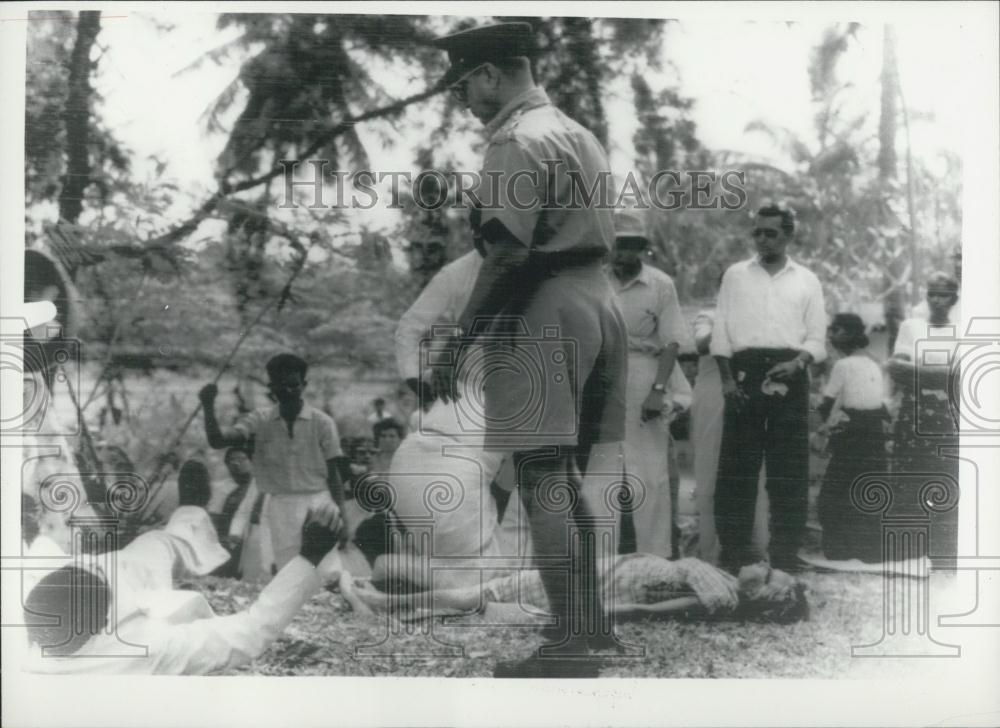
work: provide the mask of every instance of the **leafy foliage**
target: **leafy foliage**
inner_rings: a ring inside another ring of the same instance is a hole
[[[789,252],[820,276],[831,310],[857,310],[862,303],[876,301],[899,289],[915,295],[913,282],[944,261],[948,250],[958,244],[961,225],[959,160],[949,155],[941,160],[941,172],[933,173],[927,165],[915,161],[913,170],[914,218],[919,249],[926,251],[920,271],[910,270],[911,226],[895,171],[885,173],[885,142],[877,149],[869,143],[870,114],[852,114],[845,100],[852,88],[837,76],[837,64],[860,29],[854,23],[826,28],[811,55],[809,72],[814,108],[814,138],[805,138],[782,126],[756,119],[745,127],[748,134],[766,135],[792,165],[782,168],[769,161],[729,152],[701,153],[700,159],[719,173],[733,169],[744,172],[747,201],[743,210],[680,210],[651,214],[651,225],[658,263],[675,277],[681,298],[712,298],[724,267],[751,253],[748,212],[770,201],[785,201],[797,212],[797,246]],[[685,126],[670,128],[664,124],[664,113],[649,112],[650,98],[640,83],[634,82],[641,126],[636,139],[636,149],[646,153],[636,163],[647,175],[652,159],[660,165],[682,146],[688,160],[699,159],[697,147],[683,145]]]
[[[405,62],[418,60],[433,66],[437,52],[426,47],[433,35],[426,26],[426,18],[409,16],[295,15],[224,14],[219,18],[219,27],[241,26],[243,33],[237,43],[248,48],[262,43],[263,49],[241,67],[238,83],[246,90],[247,99],[235,123],[220,161],[221,170],[255,173],[263,162],[293,157],[344,119],[352,117],[353,107],[374,107],[388,100],[368,71],[365,60],[368,54]],[[335,168],[342,158],[361,168],[367,168],[367,155],[355,129],[351,128],[320,149],[320,156],[329,160]],[[208,117],[215,120],[233,105],[236,97],[234,84],[208,109]]]
[[[220,187],[186,222],[174,219],[177,190],[160,166],[142,180],[129,170],[130,156],[101,124],[101,98],[91,95],[88,139],[92,178],[79,228],[81,242],[101,263],[81,270],[77,281],[91,314],[83,333],[89,356],[114,368],[218,366],[246,335],[230,367],[236,375],[259,378],[261,362],[280,348],[295,350],[313,364],[351,369],[360,376],[393,377],[393,331],[398,318],[439,265],[468,249],[470,236],[464,210],[421,210],[403,193],[403,223],[393,236],[374,233],[340,210],[279,211],[271,189],[276,160],[307,155],[328,158],[335,167],[369,166],[356,121],[379,120],[372,132],[387,146],[401,132],[417,143],[417,169],[458,170],[457,147],[478,128],[448,95],[433,96],[446,59],[428,44],[431,37],[490,20],[483,18],[286,14],[224,14],[218,27],[240,33],[198,61],[236,66],[232,82],[205,114],[206,129],[230,134],[217,166]],[[855,91],[838,77],[838,64],[860,31],[855,25],[832,26],[819,37],[808,68],[814,107],[814,134],[801,136],[763,119],[746,126],[747,135],[767,135],[791,164],[705,148],[693,120],[693,104],[679,81],[664,81],[666,22],[639,19],[531,17],[544,52],[535,64],[537,78],[558,106],[608,143],[612,130],[608,117],[608,95],[630,92],[638,126],[632,139],[637,173],[647,179],[660,170],[743,170],[748,200],[744,210],[686,209],[650,213],[647,220],[658,264],[674,276],[682,302],[713,297],[723,269],[750,251],[747,211],[771,199],[787,200],[798,211],[800,247],[792,252],[821,276],[833,308],[847,308],[885,293],[885,271],[892,272],[894,285],[906,285],[911,271],[892,269],[891,262],[906,254],[910,224],[899,182],[880,172],[871,115],[851,111]],[[70,54],[75,40],[75,15],[48,11],[29,22],[26,165],[27,202],[34,215],[50,218],[66,169],[65,112]],[[913,161],[914,215],[925,268],[940,267],[961,233],[960,161],[955,157]],[[400,100],[377,83],[387,69],[422,91]],[[394,245],[404,241],[412,271],[402,271],[393,263]],[[163,416],[175,419],[186,408],[176,405]],[[426,100],[416,115],[408,105]],[[286,290],[302,260],[305,267]]]

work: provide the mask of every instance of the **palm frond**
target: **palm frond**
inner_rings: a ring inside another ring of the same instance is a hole
[[[171,74],[171,78],[176,78],[182,75],[202,68],[207,62],[211,62],[217,65],[222,65],[222,62],[239,49],[247,47],[247,40],[245,34],[231,40],[227,41],[203,54],[185,66]]]

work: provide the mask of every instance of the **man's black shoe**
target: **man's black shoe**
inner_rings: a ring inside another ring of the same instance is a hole
[[[507,661],[498,663],[494,669],[493,676],[497,678],[564,678],[568,679],[595,678],[600,677],[601,661],[593,658],[547,657],[532,656],[519,661]]]

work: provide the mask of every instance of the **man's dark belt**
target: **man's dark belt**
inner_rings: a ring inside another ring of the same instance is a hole
[[[843,407],[841,411],[853,421],[857,423],[871,423],[880,422],[888,417],[888,413],[883,406],[877,408],[861,410],[861,409]]]
[[[741,363],[760,362],[769,364],[773,364],[788,361],[798,356],[800,350],[788,348],[749,348],[734,353],[731,360],[735,363]]]
[[[575,268],[583,268],[602,264],[607,256],[607,251],[602,249],[588,249],[584,250],[572,250],[547,253],[543,252],[532,251],[528,264],[536,266],[536,270],[546,270],[552,273],[556,273],[563,270]]]

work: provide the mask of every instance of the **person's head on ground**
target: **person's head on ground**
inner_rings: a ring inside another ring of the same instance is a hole
[[[211,497],[211,483],[208,468],[199,460],[188,460],[181,467],[178,477],[178,493],[179,505],[186,506],[206,507]]]
[[[449,88],[456,100],[485,125],[511,100],[535,86],[530,59],[535,53],[534,33],[529,23],[517,22],[498,24],[464,30],[436,40],[434,46],[448,53],[450,67],[440,85]]]
[[[738,590],[739,594],[738,616],[749,621],[760,621],[784,624],[809,619],[809,605],[804,584],[785,572],[771,568],[769,564],[762,562],[744,566],[740,569]]]
[[[111,593],[106,581],[99,573],[73,566],[64,566],[42,578],[29,593],[25,601],[25,612],[39,618],[39,624],[30,624],[27,628],[29,642],[41,647],[44,655],[66,656],[76,654],[93,637],[107,627]]]
[[[251,460],[246,450],[240,447],[231,447],[226,450],[224,457],[224,462],[232,479],[236,482],[241,484],[250,481],[253,472]]]
[[[268,376],[268,388],[279,404],[285,406],[299,404],[302,400],[302,395],[307,383],[306,377],[308,370],[308,365],[302,358],[290,353],[282,353],[271,358],[266,365],[266,369]]]
[[[853,313],[838,313],[833,318],[828,328],[828,336],[830,344],[839,351],[845,354],[850,354],[857,350],[866,348],[870,342],[865,332],[865,326],[861,317]]]
[[[762,262],[766,264],[779,264],[784,262],[788,243],[792,240],[795,227],[794,213],[786,207],[774,204],[762,206],[756,213],[752,234],[757,252]]]
[[[650,245],[644,224],[637,211],[618,211],[615,216],[615,245],[612,260],[612,269],[614,273],[620,280],[625,281],[632,279],[641,271],[643,258],[648,256]]]
[[[375,447],[380,454],[385,455],[390,455],[396,451],[405,434],[402,424],[393,418],[386,418],[372,426]]]
[[[939,323],[948,322],[950,310],[958,300],[958,281],[942,271],[936,271],[928,277],[926,287],[926,297],[931,321]]]

